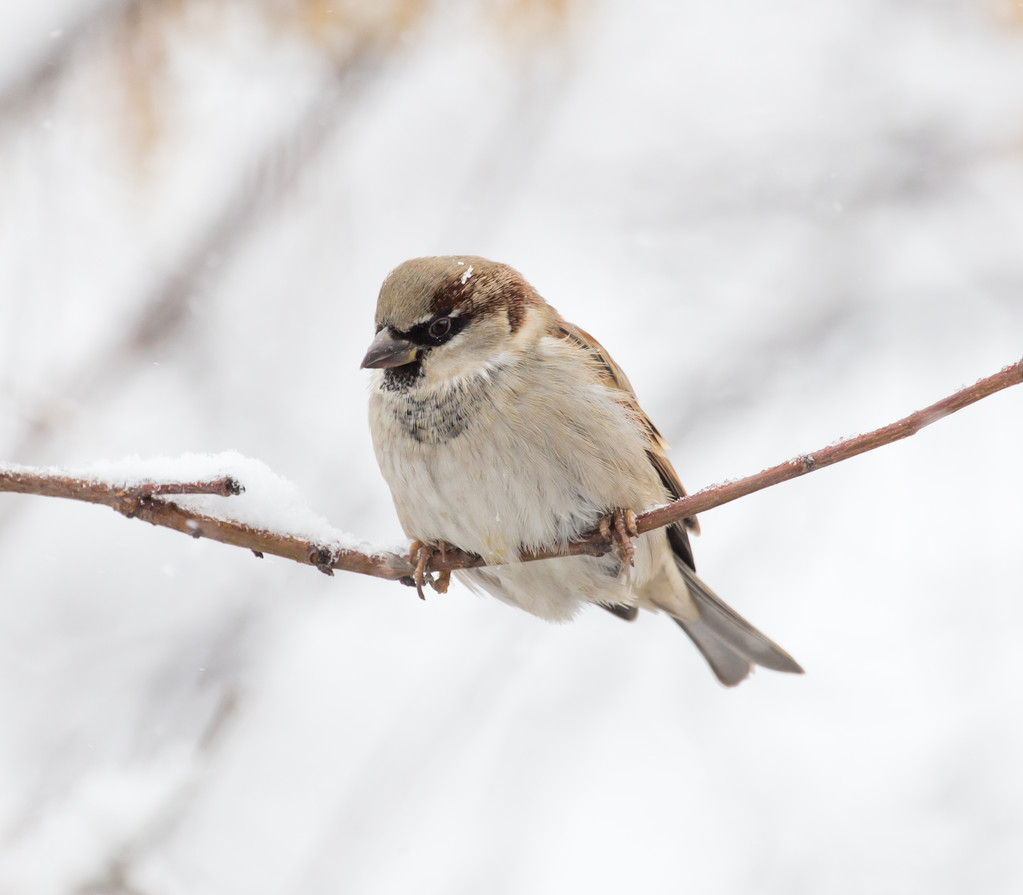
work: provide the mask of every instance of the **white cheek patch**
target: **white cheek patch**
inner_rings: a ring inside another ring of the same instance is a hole
[[[477,316],[465,328],[443,345],[430,348],[424,359],[424,370],[429,384],[435,387],[452,384],[485,374],[494,367],[498,355],[502,353],[505,328],[500,320]]]
[[[432,349],[426,367],[427,377],[437,385],[455,385],[461,381],[477,377],[491,366],[491,360],[474,352],[459,350],[463,337],[461,333],[441,348]]]

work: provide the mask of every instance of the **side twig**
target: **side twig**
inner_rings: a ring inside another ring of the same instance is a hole
[[[249,549],[259,557],[267,553],[314,566],[329,575],[336,569],[392,580],[407,579],[416,571],[407,556],[384,551],[370,552],[311,542],[305,539],[191,511],[169,499],[179,495],[212,494],[227,497],[241,493],[245,488],[231,477],[188,483],[149,483],[125,486],[20,467],[0,467],[0,491],[66,498],[107,505],[130,518],[136,518],[191,535]],[[986,378],[892,424],[809,453],[738,480],[708,488],[636,516],[637,527],[640,534],[662,527],[788,480],[910,436],[938,420],[1006,388],[1023,382],[1023,359]],[[602,555],[612,549],[608,538],[597,530],[575,541],[520,555],[521,562],[576,555]],[[430,558],[429,571],[438,572],[486,566],[484,558],[451,548]]]

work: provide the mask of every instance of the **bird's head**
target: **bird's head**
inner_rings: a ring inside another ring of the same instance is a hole
[[[513,354],[526,337],[524,330],[535,310],[545,304],[532,287],[513,268],[475,256],[445,256],[412,259],[398,266],[385,279],[379,295],[375,318],[376,335],[360,365],[364,368],[383,368],[390,379],[409,384],[438,385],[476,374],[500,364],[509,353]]]

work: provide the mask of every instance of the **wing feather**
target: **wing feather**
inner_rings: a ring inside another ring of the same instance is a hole
[[[686,495],[686,491],[668,457],[668,444],[656,427],[639,405],[633,388],[626,375],[600,343],[584,330],[560,318],[555,329],[559,336],[572,342],[589,355],[593,361],[598,377],[605,386],[621,391],[621,400],[629,405],[645,429],[649,445],[647,454],[664,486],[674,500]],[[695,570],[687,529],[695,534],[699,534],[699,523],[694,515],[668,527],[668,537],[673,550],[686,565]]]

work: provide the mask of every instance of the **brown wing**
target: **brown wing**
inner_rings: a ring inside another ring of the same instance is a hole
[[[605,385],[623,392],[623,397],[634,410],[646,430],[650,446],[647,453],[663,484],[674,500],[684,496],[686,492],[667,455],[668,445],[661,434],[640,407],[632,386],[625,374],[599,342],[579,327],[559,318],[556,330],[560,336],[572,341],[590,354],[596,362],[598,373]],[[695,567],[687,529],[699,534],[699,522],[693,515],[667,527],[669,541],[675,554],[688,566],[695,571]]]

